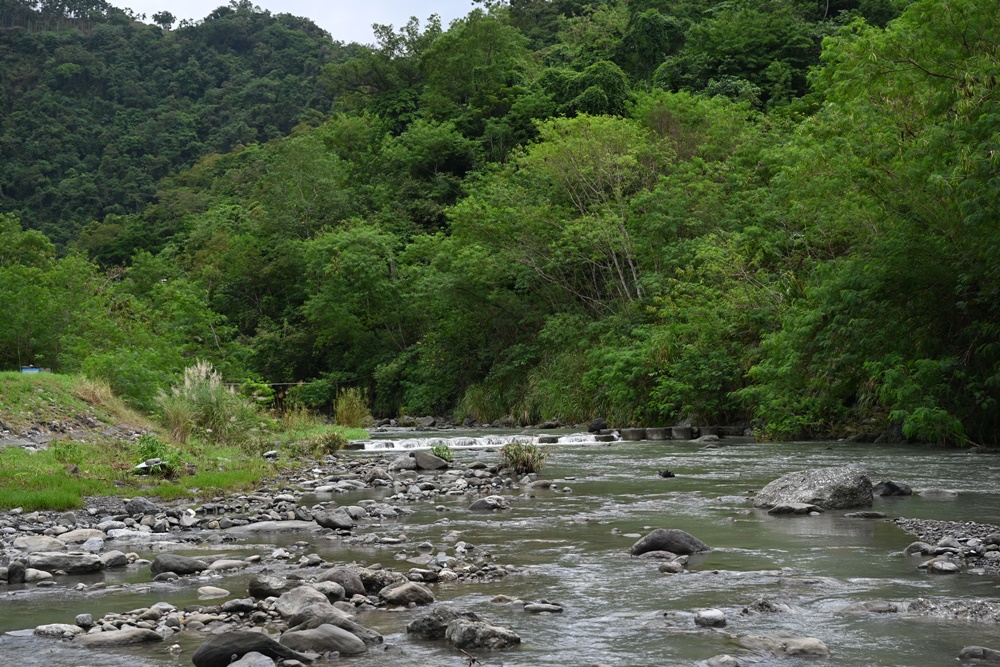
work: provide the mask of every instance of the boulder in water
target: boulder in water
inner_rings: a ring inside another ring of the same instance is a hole
[[[255,652],[277,660],[298,660],[302,662],[312,662],[311,658],[279,643],[270,637],[259,632],[243,631],[231,631],[223,634],[213,636],[196,650],[190,659],[196,667],[228,667],[234,656],[240,658],[249,653]]]
[[[800,503],[813,504],[825,509],[839,509],[859,507],[871,507],[873,500],[872,484],[866,470],[852,466],[844,466],[800,471],[789,473],[769,483],[758,493],[754,500],[754,507],[769,509],[781,504]]]
[[[664,529],[660,528],[653,531],[636,542],[631,549],[631,555],[636,556],[652,551],[665,551],[673,554],[684,555],[712,551],[709,546],[697,538],[684,531],[677,529]]]

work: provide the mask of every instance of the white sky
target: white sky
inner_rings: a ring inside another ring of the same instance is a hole
[[[472,0],[267,0],[255,0],[254,4],[274,14],[285,13],[308,18],[331,34],[334,39],[346,42],[372,43],[374,39],[371,27],[372,23],[391,24],[398,28],[406,23],[411,16],[416,16],[424,26],[428,16],[438,13],[445,29],[452,20],[465,16],[473,7]],[[228,0],[111,0],[112,5],[130,8],[137,14],[146,14],[149,21],[153,13],[168,11],[179,20],[184,19],[201,20],[219,6],[229,5]]]

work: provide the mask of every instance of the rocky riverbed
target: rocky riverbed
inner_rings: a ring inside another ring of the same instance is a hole
[[[561,476],[557,481],[510,474],[479,458],[450,465],[424,452],[358,458],[339,456],[308,463],[258,491],[192,503],[162,503],[143,498],[95,498],[82,512],[10,512],[0,515],[0,580],[6,580],[7,596],[52,596],[67,588],[81,595],[63,621],[25,628],[41,638],[100,651],[150,643],[161,653],[176,646],[181,664],[192,662],[196,645],[207,645],[196,667],[224,666],[233,653],[249,655],[247,665],[323,663],[334,656],[406,651],[417,642],[438,642],[456,652],[472,651],[485,660],[490,651],[512,649],[533,638],[526,617],[567,617],[567,623],[586,623],[578,609],[527,582],[552,569],[545,562],[562,556],[519,558],[516,549],[495,557],[493,548],[470,540],[449,527],[458,514],[520,525],[519,515],[538,501],[573,506],[578,478]],[[810,602],[796,593],[663,614],[645,626],[680,636],[695,631],[727,640],[705,665],[756,664],[767,657],[828,656],[830,647],[796,620]],[[732,580],[726,587],[764,589],[778,585],[789,591],[812,587],[834,592],[843,585],[785,568],[756,572],[697,570],[700,551],[716,548],[681,530],[680,541],[667,541],[664,532],[620,530],[612,524],[602,531],[621,537],[620,560],[642,578],[649,567],[664,580],[677,576],[675,588],[714,586],[714,580]],[[954,563],[960,576],[993,577],[1000,546],[995,525],[897,518],[894,523],[920,539],[905,552],[922,554],[927,562]],[[874,600],[837,606],[837,612],[953,619],[995,626],[1000,617],[992,600],[910,598]],[[92,616],[85,600],[116,588],[146,592],[184,587],[197,591],[199,603],[177,606],[164,601]],[[648,485],[686,485],[684,468],[666,460],[680,475],[667,481],[655,472],[664,462],[656,459],[649,472]],[[436,525],[434,539],[414,538],[406,523],[415,515]],[[386,640],[379,628],[397,613],[405,614],[406,633]],[[832,512],[817,504],[811,513],[779,520],[804,527]],[[91,573],[131,572],[133,584],[86,580]],[[746,516],[749,496],[721,496],[713,503],[735,504],[731,516]],[[379,554],[372,560],[344,560],[330,555],[339,549]],[[447,604],[464,588],[478,592],[477,604],[456,606]],[[295,534],[296,540],[267,547],[273,535]],[[223,587],[238,572],[239,587]],[[732,558],[737,553],[723,547],[720,558]],[[633,566],[627,565],[629,551],[638,556]],[[577,520],[582,529],[591,519],[584,515]],[[249,555],[240,545],[257,545]],[[886,521],[871,515],[858,521]]]

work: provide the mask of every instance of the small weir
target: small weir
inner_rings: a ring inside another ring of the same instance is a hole
[[[620,439],[615,432],[589,433],[504,434],[480,435],[453,435],[429,436],[425,433],[403,432],[391,437],[379,437],[369,440],[361,440],[351,441],[348,449],[355,450],[376,451],[430,449],[436,446],[444,445],[452,449],[486,449],[499,448],[512,443],[543,445],[581,445],[614,442]]]

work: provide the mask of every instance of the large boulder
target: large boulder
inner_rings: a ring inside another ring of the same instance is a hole
[[[56,538],[43,535],[26,535],[17,537],[12,544],[14,548],[24,552],[57,552],[66,551],[66,543]]]
[[[195,574],[207,569],[208,564],[201,560],[185,556],[170,554],[159,554],[152,562],[150,566],[151,573],[155,576],[165,572],[172,572],[178,575],[184,575]]]
[[[356,636],[368,645],[375,645],[383,642],[382,635],[359,624],[346,612],[339,609],[328,603],[320,603],[306,607],[287,620],[289,631],[297,631],[313,629],[326,624],[335,626],[347,631]]]
[[[104,648],[130,646],[163,641],[163,637],[159,634],[152,630],[139,628],[123,628],[123,629],[83,635],[73,639],[73,646],[84,646],[94,648]]]
[[[291,590],[296,587],[301,586],[301,582],[297,581],[291,581],[283,577],[259,573],[252,575],[248,585],[248,592],[250,596],[256,599],[264,599],[270,597],[278,597]]]
[[[452,621],[462,618],[471,621],[478,621],[483,620],[473,612],[461,612],[448,605],[439,605],[428,612],[413,619],[406,627],[406,632],[423,639],[441,639],[445,637],[447,627]]]
[[[314,520],[321,526],[325,528],[336,529],[352,529],[356,524],[355,520],[342,508],[338,508],[334,510],[326,512],[322,511],[314,513]]]
[[[510,506],[506,498],[496,495],[491,495],[476,500],[470,505],[469,509],[475,511],[493,511],[510,509]]]
[[[379,596],[391,604],[402,605],[404,606],[412,604],[418,605],[432,603],[435,599],[433,593],[426,587],[420,584],[410,581],[400,584],[387,586],[379,591]]]
[[[635,556],[654,551],[665,551],[673,554],[684,555],[711,551],[710,547],[699,539],[682,530],[676,529],[664,529],[660,528],[653,531],[636,542],[631,549],[631,554]]]
[[[364,586],[365,590],[367,594],[377,594],[383,589],[389,586],[402,583],[408,581],[406,577],[400,573],[385,569],[358,568],[357,573]]]
[[[302,652],[325,653],[336,651],[343,655],[357,655],[367,652],[368,647],[361,639],[349,632],[333,625],[325,624],[313,629],[284,632],[280,639],[281,644],[293,650]]]
[[[275,663],[273,659],[256,652],[251,652],[246,654],[241,658],[235,662],[231,663],[228,667],[275,667]]]
[[[747,649],[764,652],[780,657],[829,658],[831,653],[825,643],[817,638],[807,637],[780,637],[749,635],[736,636],[737,643]]]
[[[871,507],[873,500],[873,487],[867,472],[862,468],[850,466],[806,470],[789,473],[769,483],[754,498],[754,507],[769,509],[779,504],[800,503],[813,504],[825,509],[839,509],[859,507]]]
[[[428,452],[419,450],[411,452],[411,456],[415,459],[418,470],[437,470],[447,468],[449,464],[446,460]]]
[[[980,646],[965,646],[961,651],[959,655],[959,660],[964,662],[971,661],[977,661],[980,663],[992,665],[1000,665],[1000,651]]]
[[[281,595],[274,603],[274,609],[284,618],[290,618],[311,605],[327,603],[329,602],[324,594],[309,586],[300,586]]]
[[[260,632],[242,631],[229,631],[212,637],[198,648],[191,657],[192,663],[197,667],[228,667],[234,658],[240,658],[249,653],[255,652],[277,660],[298,660],[302,662],[311,662],[310,658],[295,651]]]
[[[102,570],[104,565],[100,558],[95,554],[83,553],[41,552],[27,554],[26,563],[27,567],[48,572],[64,571],[68,574],[75,574],[95,572]]]
[[[474,621],[463,618],[459,618],[450,622],[446,629],[445,636],[446,640],[459,649],[476,649],[497,650],[509,648],[520,643],[521,639],[516,633],[505,627],[493,625],[483,621]]]
[[[349,598],[357,594],[366,595],[366,590],[364,584],[358,574],[354,570],[344,567],[334,567],[323,572],[317,579],[318,582],[334,582],[342,586],[345,592],[345,596]]]
[[[159,510],[159,506],[147,498],[143,497],[136,497],[125,502],[125,511],[130,514],[134,515],[141,514],[156,514]]]

